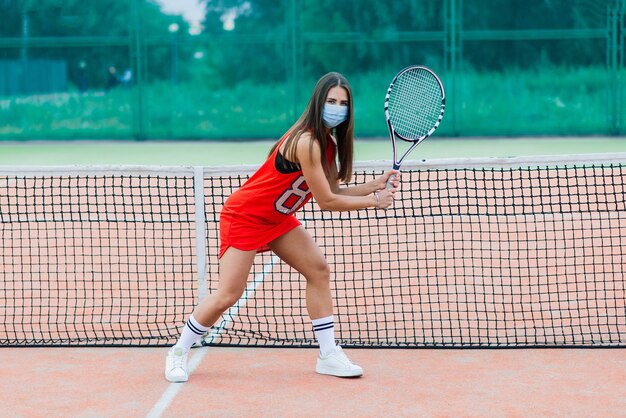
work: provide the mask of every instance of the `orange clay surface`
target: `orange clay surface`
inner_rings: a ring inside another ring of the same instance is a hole
[[[0,348],[0,417],[137,417],[152,416],[175,417],[432,417],[626,417],[626,349],[503,349],[499,350],[405,349],[346,349],[347,354],[365,369],[365,376],[355,379],[343,379],[319,375],[314,372],[316,349],[252,348],[212,348],[193,349],[191,355],[202,359],[186,384],[169,384],[163,376],[165,348]]]

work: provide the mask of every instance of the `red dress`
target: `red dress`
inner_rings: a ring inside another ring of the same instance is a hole
[[[300,168],[288,162],[291,168],[286,169],[281,165],[282,157],[279,153],[279,146],[274,151],[260,168],[235,192],[226,201],[220,215],[220,259],[230,246],[244,251],[255,250],[260,252],[269,250],[268,244],[272,241],[302,224],[295,216],[295,212],[307,203],[312,196],[306,183],[302,172]],[[329,165],[333,163],[335,157],[336,147],[329,135],[325,152]],[[282,138],[281,143],[285,140],[286,136]]]

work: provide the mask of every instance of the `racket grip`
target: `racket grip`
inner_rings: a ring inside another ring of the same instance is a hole
[[[387,189],[391,189],[392,187],[392,182],[395,178],[396,175],[395,174],[391,174],[393,175],[389,176],[386,186]],[[400,168],[400,166],[396,164],[394,164],[393,167],[394,170],[399,170]]]
[[[391,175],[388,179],[387,184],[386,182],[386,187],[387,189],[391,189],[392,187],[391,183],[395,177],[395,173],[394,175]]]

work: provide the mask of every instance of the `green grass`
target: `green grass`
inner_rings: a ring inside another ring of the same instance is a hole
[[[151,141],[141,142],[119,141],[45,141],[11,142],[0,142],[0,165],[69,165],[116,164],[145,165],[195,165],[210,166],[252,164],[258,164],[262,162],[271,146],[271,141],[236,142],[196,141]],[[414,150],[408,159],[433,159],[467,157],[498,157],[626,152],[626,138],[610,137],[560,138],[444,138],[435,136],[422,143]],[[355,160],[391,160],[391,145],[389,139],[369,140],[357,140],[355,147]]]

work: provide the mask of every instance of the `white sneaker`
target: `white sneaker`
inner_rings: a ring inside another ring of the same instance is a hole
[[[176,383],[177,382],[185,382],[188,380],[187,363],[187,358],[188,354],[182,347],[172,347],[168,352],[166,359],[165,376],[168,381]]]
[[[332,353],[326,356],[319,355],[317,361],[316,372],[320,374],[330,375],[340,377],[357,377],[363,375],[363,369],[359,366],[353,363],[346,355],[340,346],[337,346],[336,350]]]

